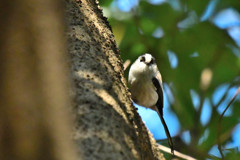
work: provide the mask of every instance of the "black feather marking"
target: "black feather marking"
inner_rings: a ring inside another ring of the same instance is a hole
[[[153,79],[152,77],[152,81],[155,87],[156,87],[156,91],[158,95],[158,100],[156,104],[157,108],[160,113],[160,115],[164,116],[163,115],[163,105],[164,107],[163,98],[163,91],[161,86],[158,80],[156,80],[158,79],[154,77]]]

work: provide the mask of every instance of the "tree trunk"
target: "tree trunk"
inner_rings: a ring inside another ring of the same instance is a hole
[[[72,160],[76,159],[73,144],[70,143],[70,119],[66,113],[68,113],[66,107],[70,107],[70,102],[68,96],[69,89],[67,84],[68,82],[66,66],[66,54],[64,30],[65,24],[63,20],[63,4],[57,0],[17,0],[13,1],[1,1],[0,4],[0,64],[0,160]]]
[[[68,33],[69,41],[69,54],[71,55],[72,73],[73,80],[76,88],[74,92],[75,94],[75,104],[74,111],[76,123],[74,137],[77,144],[79,156],[85,160],[98,160],[102,159],[127,160],[142,159],[147,160],[160,159],[164,159],[161,153],[157,150],[155,142],[147,130],[130,99],[130,94],[127,88],[123,73],[123,68],[119,53],[110,27],[100,8],[94,0],[66,0],[68,25],[69,27]]]
[[[66,107],[70,108],[68,83],[67,58],[65,51],[64,23],[62,19],[63,9],[60,1],[54,0],[18,0],[14,1],[0,1],[0,16],[1,20],[0,31],[0,125],[0,159],[7,160],[49,160],[72,160],[76,159],[74,147],[70,142],[69,133],[71,126]],[[71,59],[72,78],[75,85],[75,99],[73,114],[76,121],[75,125],[74,138],[77,145],[79,159],[89,160],[112,159],[132,159],[164,159],[158,150],[152,136],[147,130],[137,112],[132,105],[123,75],[122,64],[110,27],[95,1],[65,0],[66,5],[68,25],[68,49]]]

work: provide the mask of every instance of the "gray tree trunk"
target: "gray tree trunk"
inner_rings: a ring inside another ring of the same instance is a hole
[[[123,73],[123,68],[119,53],[111,29],[98,4],[93,0],[66,0],[68,23],[69,28],[68,32],[69,42],[69,54],[71,55],[72,73],[73,80],[76,88],[75,92],[75,104],[74,111],[76,123],[76,129],[74,133],[74,138],[77,144],[79,156],[85,160],[104,160],[108,159],[121,160],[128,160],[141,159],[145,160],[164,159],[162,155],[156,148],[156,143],[147,130],[136,110],[132,105],[130,98],[130,94],[127,88]]]
[[[71,108],[69,97],[67,61],[64,32],[63,9],[60,1],[54,0],[16,0],[14,1],[0,1],[0,8],[0,32],[0,138],[0,160],[7,160],[72,160],[76,159],[75,148],[70,142],[69,133],[71,125],[66,107]],[[163,159],[162,154],[157,150],[155,142],[142,122],[136,110],[132,105],[123,75],[122,64],[110,27],[95,1],[80,0],[65,0],[68,24],[68,51],[71,57],[72,78],[75,85],[75,95],[73,114],[76,122],[75,124],[74,139],[77,145],[78,159],[88,160],[122,159],[126,160],[141,159]]]

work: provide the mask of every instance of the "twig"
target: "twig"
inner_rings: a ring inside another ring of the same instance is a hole
[[[224,115],[227,110],[234,101],[239,93],[240,91],[240,87],[239,87],[236,92],[235,94],[227,106],[223,112],[220,116],[219,118],[218,129],[218,134],[217,139],[218,145],[218,149],[220,153],[223,160],[225,159],[224,156],[224,155],[222,151],[221,142],[220,138],[221,126],[221,122]]]
[[[179,152],[174,150],[174,156],[184,159],[189,160],[196,160],[196,159],[192,157]],[[171,149],[165,146],[158,144],[157,143],[157,147],[161,150],[167,153],[172,154],[171,151]]]
[[[222,97],[219,101],[214,107],[218,108],[223,101],[224,101],[227,96],[227,94],[230,89],[231,88],[235,85],[233,83],[228,86],[226,91]]]
[[[228,86],[226,91],[222,97],[216,105],[215,106],[211,100],[210,102],[213,109],[213,115],[215,111],[216,114],[217,112],[217,110],[222,102],[225,100],[230,89],[231,88],[235,85],[236,85],[234,82],[232,83]],[[203,128],[205,130],[209,125],[210,124],[213,122],[214,118],[214,116],[211,116],[210,120],[209,121]]]

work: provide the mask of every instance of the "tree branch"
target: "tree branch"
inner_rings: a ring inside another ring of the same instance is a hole
[[[222,151],[221,142],[220,138],[221,126],[222,119],[225,113],[232,103],[233,103],[240,91],[240,87],[239,87],[236,92],[235,94],[227,106],[223,112],[220,116],[219,118],[218,129],[218,134],[217,139],[218,145],[218,149],[220,153],[223,160],[225,159],[224,156],[224,155]]]
[[[196,159],[192,157],[179,152],[175,150],[174,152],[174,156],[184,159],[189,160],[196,160]],[[159,149],[160,150],[161,150],[167,153],[172,154],[171,151],[171,149],[165,146],[158,144],[157,145]]]

